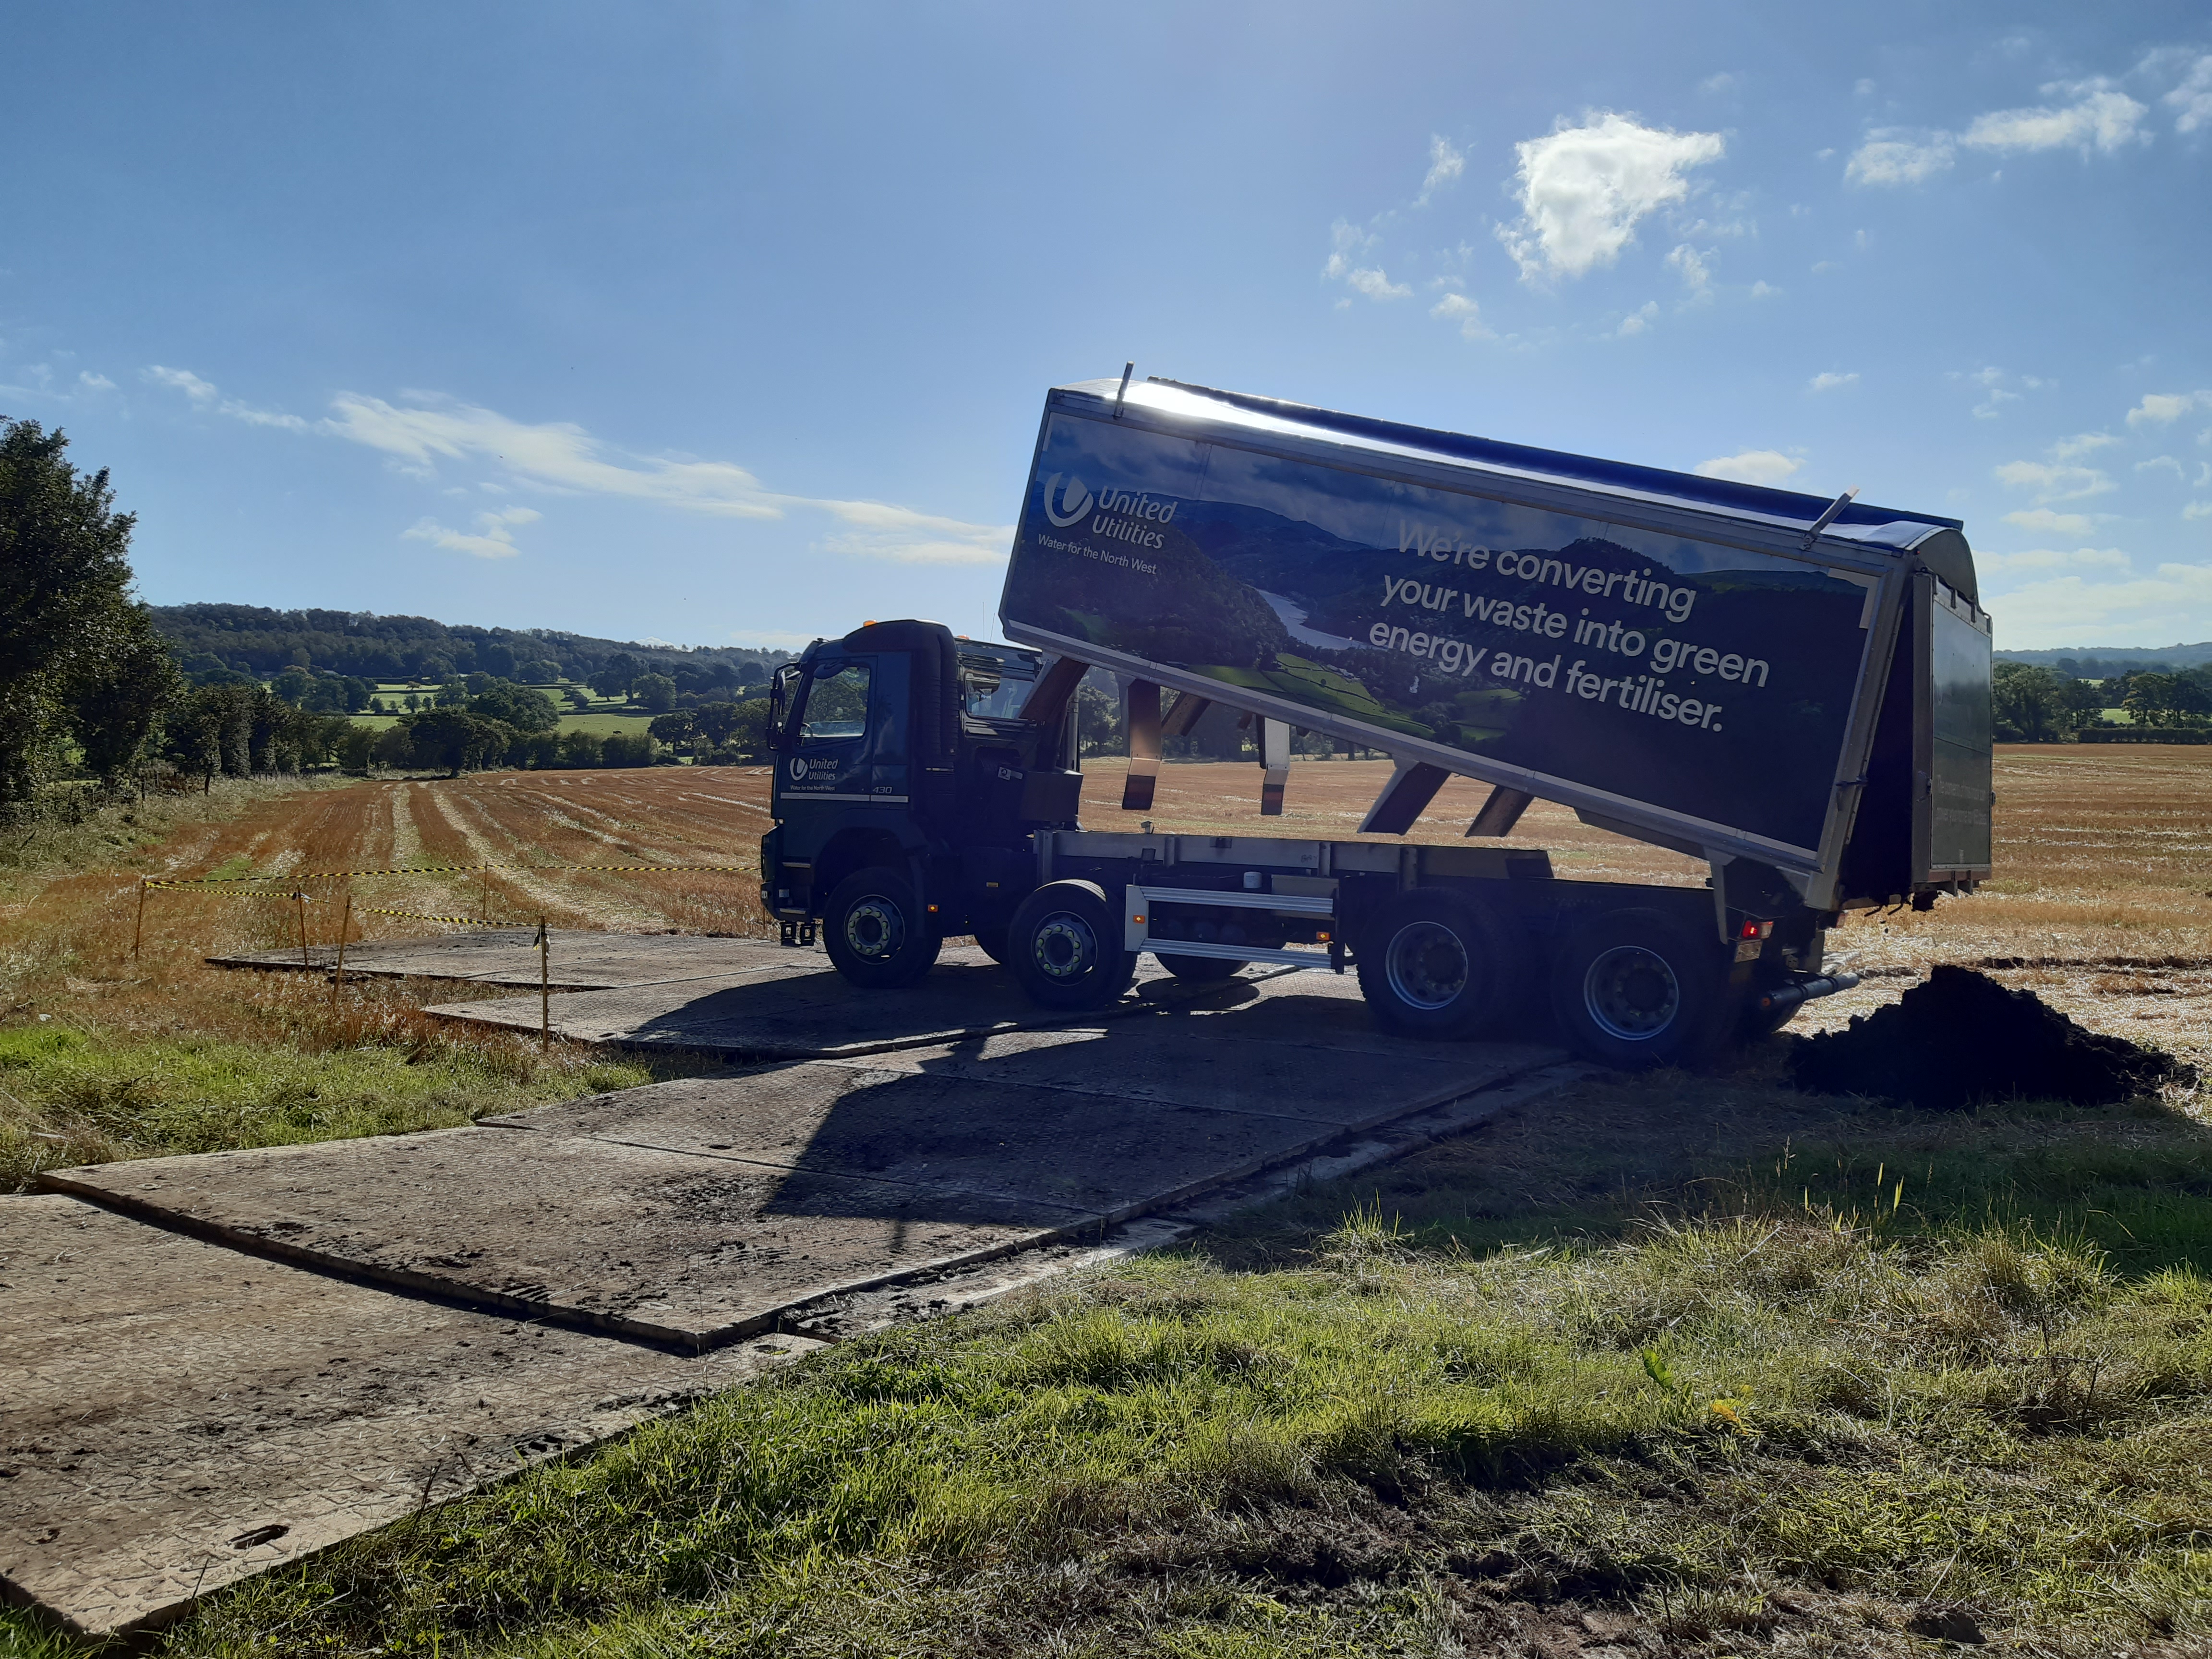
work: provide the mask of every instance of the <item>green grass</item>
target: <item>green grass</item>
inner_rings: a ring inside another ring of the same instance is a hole
[[[641,734],[646,733],[652,716],[644,714],[626,714],[596,709],[592,712],[568,712],[562,714],[559,727],[562,732],[583,731],[604,737],[613,733]]]
[[[1902,1654],[1916,1607],[1960,1604],[1995,1637],[2054,1654],[2212,1639],[2212,1138],[2186,1113],[2147,1104],[2107,1115],[2029,1108],[1935,1120],[1789,1094],[1752,1069],[1732,1078],[1599,1082],[1383,1170],[1243,1217],[1181,1255],[1148,1259],[986,1311],[858,1339],[564,1467],[546,1468],[228,1592],[168,1638],[166,1651],[210,1658],[252,1653],[1322,1655],[1571,1650],[1608,1620],[1689,1652],[1788,1641],[1795,1650]],[[2130,1258],[2100,1248],[2100,1215]]]
[[[526,1043],[460,1041],[399,1010],[374,1011],[332,1035],[305,1008],[289,1043],[273,1031],[243,1036],[152,1036],[44,1023],[0,1028],[0,1194],[24,1189],[40,1169],[142,1157],[287,1144],[458,1126],[492,1112],[648,1083],[685,1068],[598,1059],[564,1047],[544,1057]]]

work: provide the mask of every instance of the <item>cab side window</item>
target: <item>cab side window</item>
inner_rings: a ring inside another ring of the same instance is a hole
[[[826,672],[817,667],[807,691],[800,726],[800,741],[809,743],[857,739],[866,735],[871,685],[870,664],[848,659]]]

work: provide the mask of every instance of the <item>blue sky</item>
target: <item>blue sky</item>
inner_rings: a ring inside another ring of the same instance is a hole
[[[64,427],[80,465],[112,468],[148,599],[331,606],[696,644],[790,644],[877,617],[917,613],[987,635],[1044,387],[1121,368],[1657,465],[1701,469],[1965,518],[2002,647],[2212,639],[2212,18],[2200,4],[1863,6],[1146,5],[20,5],[0,70],[15,143],[0,190],[0,411]]]

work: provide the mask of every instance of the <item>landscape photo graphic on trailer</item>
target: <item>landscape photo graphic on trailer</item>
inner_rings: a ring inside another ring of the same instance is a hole
[[[1810,850],[1820,844],[1868,640],[1869,587],[1817,565],[1080,416],[1049,416],[1019,524],[1000,610],[1004,619],[1223,682]]]

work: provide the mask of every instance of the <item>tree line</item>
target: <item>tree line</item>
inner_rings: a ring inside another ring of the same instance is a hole
[[[2154,729],[2195,728],[2212,720],[2212,663],[2180,670],[2136,669],[2100,679],[2068,676],[2050,666],[2001,659],[1992,665],[1992,694],[1996,735],[2000,741],[2059,741],[2103,723],[2103,711],[2115,707],[2127,713],[2135,726]]]

